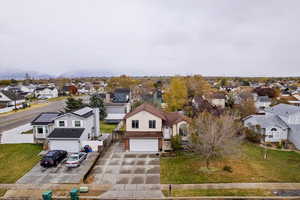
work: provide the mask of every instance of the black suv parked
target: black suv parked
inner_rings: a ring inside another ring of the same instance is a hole
[[[62,150],[53,150],[48,152],[46,152],[48,153],[44,155],[40,162],[40,165],[43,167],[48,167],[57,166],[61,161],[67,157],[67,152]]]

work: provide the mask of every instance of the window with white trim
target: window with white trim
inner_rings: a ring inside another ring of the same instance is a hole
[[[149,120],[149,128],[154,129],[156,128],[156,120]]]
[[[81,127],[81,121],[77,120],[75,120],[74,123],[74,127]]]
[[[132,128],[137,129],[139,128],[139,120],[132,120]]]
[[[65,121],[59,121],[58,124],[59,127],[65,127]]]
[[[37,129],[37,133],[39,134],[43,134],[44,133],[43,128],[42,126],[38,126]]]

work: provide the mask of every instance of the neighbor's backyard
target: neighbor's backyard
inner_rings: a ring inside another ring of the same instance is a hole
[[[30,144],[0,144],[0,183],[14,183],[27,172],[38,162],[40,158],[37,154],[42,150],[42,146],[38,145]]]
[[[161,183],[186,184],[196,183],[237,182],[300,182],[300,154],[293,152],[285,152],[273,150],[268,150],[268,159],[264,160],[264,149],[253,144],[246,143],[242,145],[240,155],[236,156],[232,156],[222,161],[215,161],[211,163],[211,170],[209,171],[205,170],[205,164],[204,160],[200,158],[200,156],[183,153],[174,157],[161,157]],[[223,166],[229,166],[232,168],[232,172],[224,171]]]
[[[116,124],[108,124],[103,121],[100,121],[100,132],[103,133],[112,133],[113,131],[117,126]]]

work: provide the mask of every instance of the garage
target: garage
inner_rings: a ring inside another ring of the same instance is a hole
[[[80,141],[81,141],[81,137],[85,129],[83,128],[56,128],[49,134],[48,139],[48,146],[49,150],[64,150],[70,152],[79,152],[81,148]]]
[[[139,152],[146,151],[150,151],[155,152],[159,151],[158,144],[159,144],[158,139],[130,139],[129,141],[129,145],[130,151]]]
[[[49,150],[64,150],[68,152],[79,152],[80,150],[80,144],[78,140],[49,140]]]

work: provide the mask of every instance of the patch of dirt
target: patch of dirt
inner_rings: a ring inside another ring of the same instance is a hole
[[[146,180],[146,184],[159,184],[160,182],[160,177],[158,176],[147,176]]]
[[[124,158],[136,158],[138,156],[135,154],[126,154],[125,153]]]
[[[143,177],[135,176],[137,177],[133,177],[131,183],[132,184],[143,184],[144,182],[144,178]]]
[[[137,161],[136,165],[145,165],[145,161],[144,160],[141,160]]]
[[[145,169],[143,168],[136,168],[134,171],[135,174],[144,174],[145,173]]]
[[[116,182],[118,183],[116,184],[128,184],[129,180],[128,178],[122,178]]]
[[[160,161],[158,160],[150,160],[148,163],[148,165],[160,165]]]
[[[160,167],[154,167],[149,169],[148,168],[147,173],[152,174],[159,174],[160,172]]]
[[[94,183],[95,179],[95,177],[91,175],[90,175],[85,179],[84,183],[89,184]]]

